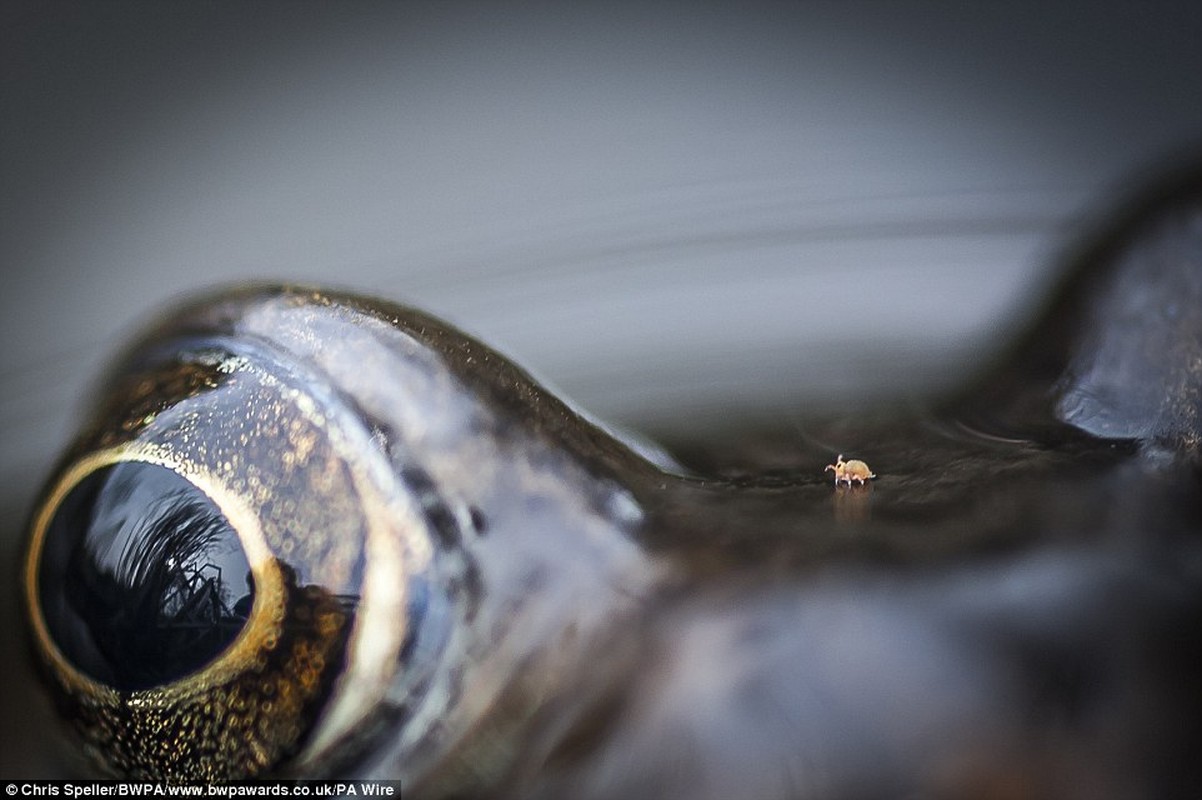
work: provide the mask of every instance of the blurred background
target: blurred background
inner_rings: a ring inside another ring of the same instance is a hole
[[[989,356],[1036,308],[1064,253],[1138,182],[1202,154],[1202,8],[1198,3],[858,1],[791,3],[76,3],[5,0],[0,6],[0,409],[5,421],[0,459],[0,568],[14,576],[20,524],[104,362],[129,332],[180,293],[224,282],[271,279],[336,285],[405,301],[442,315],[509,354],[590,411],[616,423],[670,435],[696,435],[734,418],[797,416],[855,397],[908,398],[949,387]],[[21,655],[14,590],[1,598],[0,777],[47,777],[60,769],[49,718]]]

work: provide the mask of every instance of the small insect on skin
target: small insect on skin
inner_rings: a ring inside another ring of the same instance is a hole
[[[877,478],[866,463],[860,460],[852,460],[844,461],[841,453],[835,463],[826,466],[824,471],[834,471],[834,480],[836,487],[842,480],[850,487],[854,481],[861,485],[865,484],[868,480]]]

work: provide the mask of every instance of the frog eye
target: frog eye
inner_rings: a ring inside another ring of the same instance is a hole
[[[60,711],[103,771],[133,778],[220,780],[271,774],[317,775],[348,759],[381,707],[380,702],[421,626],[412,621],[432,602],[416,588],[429,553],[425,518],[391,471],[361,416],[326,388],[323,379],[277,353],[245,348],[245,341],[186,338],[154,342],[111,373],[111,384],[34,513],[24,565],[25,603],[36,652]]]
[[[180,476],[162,466],[140,462],[126,462],[100,468],[85,477],[62,499],[47,528],[38,577],[40,606],[49,636],[63,657],[90,680],[123,691],[145,690],[174,683],[216,661],[244,632],[253,606],[255,581],[244,549],[232,526],[212,500]]]

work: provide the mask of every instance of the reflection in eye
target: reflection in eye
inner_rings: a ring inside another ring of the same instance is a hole
[[[120,690],[146,689],[179,679],[211,662],[233,641],[245,625],[253,603],[253,577],[235,531],[214,504],[195,487],[163,466],[135,462],[103,468],[87,476],[67,496],[50,525],[40,572],[41,601],[49,632],[65,657],[89,677]]]

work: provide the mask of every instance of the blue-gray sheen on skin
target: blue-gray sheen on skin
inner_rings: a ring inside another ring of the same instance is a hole
[[[1122,253],[1112,273],[1101,283],[1092,309],[1089,338],[1072,358],[1063,380],[1057,410],[1063,420],[1099,438],[1192,441],[1196,450],[1202,423],[1202,331],[1197,309],[1202,308],[1202,209],[1194,208],[1155,223],[1162,228]]]

